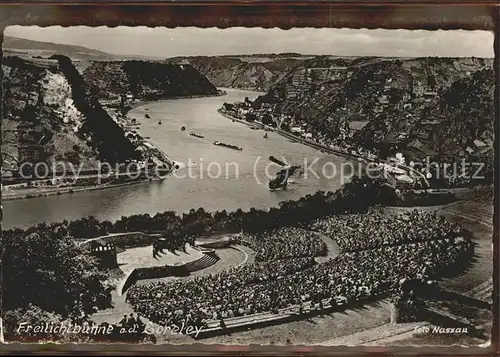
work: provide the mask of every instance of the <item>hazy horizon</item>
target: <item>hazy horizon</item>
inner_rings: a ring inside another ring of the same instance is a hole
[[[294,28],[289,30],[235,27],[227,29],[210,28],[204,29],[189,27],[170,29],[162,27],[151,28],[143,27],[91,27],[79,26],[64,28],[57,26],[42,28],[35,26],[7,26],[3,35],[58,44],[81,46],[115,55],[166,58],[180,56],[219,56],[265,54],[296,53],[307,55],[399,57],[425,57],[429,56],[446,57],[494,57],[493,44],[494,34],[486,31],[437,31],[385,30],[313,28]]]

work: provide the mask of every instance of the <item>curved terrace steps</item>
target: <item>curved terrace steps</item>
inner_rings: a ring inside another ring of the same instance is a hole
[[[220,259],[216,254],[215,254],[210,253],[206,254],[200,259],[186,264],[187,269],[190,273],[205,269],[213,265]]]

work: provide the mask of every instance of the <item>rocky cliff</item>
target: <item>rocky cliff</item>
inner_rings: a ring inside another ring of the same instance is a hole
[[[181,65],[151,61],[141,61],[133,60],[129,61],[93,62],[83,70],[83,76],[86,82],[91,85],[95,94],[102,99],[116,99],[123,95],[131,95],[135,98],[145,100],[156,100],[166,98],[199,95],[217,95],[217,88],[203,75],[189,64]]]
[[[233,56],[220,56],[208,57],[204,56],[176,58],[168,60],[173,63],[189,63],[195,68],[202,73],[213,83],[218,87],[224,87],[235,88],[259,91],[265,91],[270,88],[272,84],[280,80],[285,74],[304,61],[304,58],[299,55],[289,54],[282,55],[258,56],[241,56],[237,57]]]

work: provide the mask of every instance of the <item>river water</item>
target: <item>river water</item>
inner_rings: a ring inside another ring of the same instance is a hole
[[[224,209],[228,210],[272,207],[285,200],[293,200],[320,190],[334,190],[340,187],[343,181],[341,171],[350,172],[347,159],[321,152],[301,144],[295,143],[272,132],[268,133],[268,139],[263,138],[264,131],[251,129],[246,125],[226,119],[217,112],[224,102],[242,101],[245,97],[254,98],[260,93],[239,90],[227,89],[228,95],[219,97],[168,100],[147,104],[132,110],[129,114],[141,123],[140,133],[165,152],[172,159],[181,165],[180,170],[162,182],[142,183],[124,187],[56,196],[4,202],[3,230],[14,227],[26,227],[45,221],[49,222],[74,219],[92,215],[98,219],[114,221],[124,215],[143,213],[153,214],[168,210],[181,212],[200,207],[210,210]],[[271,191],[267,188],[268,178],[276,173],[280,167],[268,161],[270,155],[285,159],[287,163],[307,166],[311,169],[301,171],[285,191]],[[215,140],[243,147],[242,152],[213,145]],[[192,131],[205,137],[199,138],[188,135]],[[180,129],[183,125],[187,128],[183,133]],[[145,118],[146,113],[150,115],[150,119]]]

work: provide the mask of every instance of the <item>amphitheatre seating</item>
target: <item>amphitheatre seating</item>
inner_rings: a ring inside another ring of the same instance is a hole
[[[328,313],[337,310],[341,311],[350,308],[360,304],[348,304],[344,299],[337,299],[336,304],[332,305],[330,299],[323,299],[323,309],[318,308],[318,304],[314,304],[310,302],[303,303],[303,310],[301,314],[299,305],[292,306],[287,308],[278,309],[278,313],[274,314],[270,312],[265,312],[231,318],[224,320],[225,325],[225,329],[220,326],[220,322],[217,320],[208,321],[207,328],[203,329],[196,338],[200,339],[225,333],[225,330],[247,330],[247,329],[274,325],[316,315],[320,313]]]
[[[118,267],[117,258],[117,250],[115,245],[107,243],[103,244],[100,244],[94,240],[91,244],[90,250],[91,254],[99,260],[99,264],[100,268],[108,269],[112,269]]]

